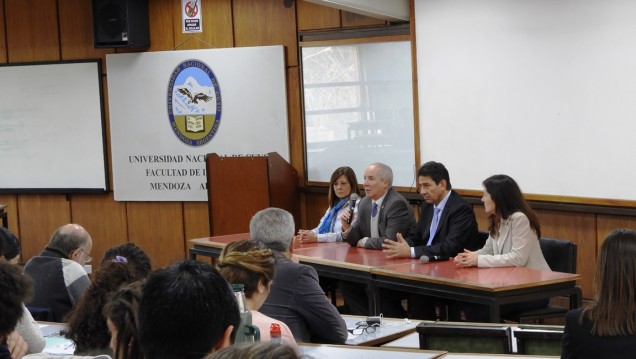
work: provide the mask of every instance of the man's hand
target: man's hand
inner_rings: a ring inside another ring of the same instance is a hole
[[[348,223],[347,222],[351,215],[350,210],[350,208],[346,208],[343,212],[340,218],[342,229],[343,232],[347,231],[350,227],[351,225]]]
[[[397,242],[389,239],[385,239],[382,245],[383,251],[388,259],[407,258],[411,258],[411,248],[407,242],[404,239],[400,232],[396,234]]]
[[[7,346],[11,354],[11,359],[21,359],[25,355],[26,355],[28,350],[28,346],[20,334],[14,331],[6,337]]]

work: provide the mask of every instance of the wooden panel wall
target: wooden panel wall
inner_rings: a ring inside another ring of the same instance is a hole
[[[182,34],[180,2],[172,0],[153,0],[149,2],[149,19],[151,31],[151,46],[147,48],[117,49],[94,49],[92,3],[85,0],[38,0],[38,11],[33,11],[20,0],[0,0],[0,62],[25,62],[104,58],[106,54],[121,52],[161,51],[269,45],[284,45],[286,50],[288,112],[291,161],[302,183],[304,168],[301,109],[300,70],[298,57],[297,28],[298,18],[317,29],[351,26],[366,26],[378,21],[364,17],[351,16],[334,9],[297,2],[287,9],[281,0],[207,0],[202,7],[203,33]],[[162,267],[178,259],[185,258],[189,247],[188,240],[209,235],[208,210],[206,202],[115,202],[112,193],[103,195],[0,195],[0,203],[7,204],[9,228],[19,236],[23,243],[22,261],[39,253],[57,227],[70,222],[82,224],[91,234],[94,241],[93,257],[98,261],[106,249],[124,242],[134,242],[146,250],[152,258],[155,267]],[[111,150],[107,90],[109,76],[103,65],[107,147],[110,179],[112,184]]]

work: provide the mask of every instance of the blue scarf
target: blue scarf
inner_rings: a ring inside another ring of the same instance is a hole
[[[334,206],[329,210],[326,217],[320,226],[318,230],[319,234],[329,233],[333,231],[333,226],[334,220],[339,220],[336,215],[345,205],[347,202],[347,198],[341,200]]]

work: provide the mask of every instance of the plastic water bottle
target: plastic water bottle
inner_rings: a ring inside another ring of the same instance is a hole
[[[276,323],[272,323],[270,327],[270,340],[275,343],[279,344],[283,343],[280,325]]]
[[[252,317],[251,312],[248,308],[244,292],[244,284],[232,284],[232,286],[238,305],[241,318],[241,321],[235,335],[235,342],[253,342],[260,341],[260,333],[258,329],[259,328],[252,324]]]

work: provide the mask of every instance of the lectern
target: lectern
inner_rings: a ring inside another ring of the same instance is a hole
[[[298,188],[297,171],[284,159],[277,153],[273,152],[263,156],[251,156],[223,157],[213,153],[206,155],[210,235],[213,236],[249,232],[249,222],[251,218],[257,211],[270,207],[279,207],[292,213],[296,223],[299,223],[298,207]]]

